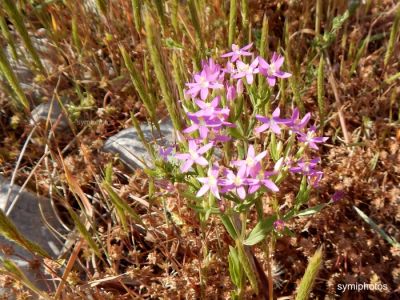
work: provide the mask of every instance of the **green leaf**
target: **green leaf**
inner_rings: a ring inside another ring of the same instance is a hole
[[[240,129],[236,127],[232,128],[227,129],[229,130],[229,134],[233,137],[237,139],[244,139],[244,136]]]
[[[247,252],[244,245],[238,240],[236,240],[236,244],[238,253],[238,257],[241,264],[246,274],[247,278],[248,278],[253,289],[256,294],[258,294],[258,283],[257,278],[255,274],[257,272],[254,268],[254,263],[251,263],[250,259],[252,259],[249,252]]]
[[[231,246],[229,246],[230,250],[228,257],[229,267],[229,271],[232,282],[238,287],[241,287],[242,276],[241,267],[238,255],[236,249]]]
[[[303,204],[308,201],[309,196],[310,192],[310,189],[307,184],[307,180],[306,176],[303,176],[302,181],[300,185],[299,191],[297,195],[296,194],[296,199],[295,203],[297,208],[298,208]]]
[[[234,226],[230,219],[227,215],[222,215],[221,213],[220,217],[223,224],[228,232],[232,238],[232,239],[236,240],[238,237],[238,235]]]
[[[312,215],[320,211],[325,207],[328,205],[325,203],[323,203],[307,209],[303,210],[296,214],[296,216],[300,217],[304,217]]]
[[[267,235],[272,230],[274,221],[277,219],[276,215],[270,217],[259,222],[253,229],[247,238],[244,242],[245,245],[247,245],[251,246],[256,244],[263,240]]]

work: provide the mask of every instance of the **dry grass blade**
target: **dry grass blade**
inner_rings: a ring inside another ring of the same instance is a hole
[[[59,299],[63,290],[64,286],[69,274],[71,271],[74,265],[76,260],[78,259],[78,255],[82,247],[83,243],[83,239],[81,238],[75,245],[70,257],[65,268],[65,270],[62,276],[62,279],[56,291],[55,297],[53,298],[58,299]]]
[[[65,165],[63,161],[62,162],[66,178],[67,181],[69,186],[74,194],[78,195],[82,202],[83,206],[85,210],[85,213],[90,220],[93,216],[93,208],[89,200],[81,188],[73,175],[66,165]]]
[[[335,77],[334,79],[332,68],[330,64],[329,59],[326,59],[329,70],[328,80],[332,88],[334,94],[336,106],[337,112],[338,110],[339,119],[344,138],[345,143],[348,144],[352,141],[351,140],[349,133],[347,129],[345,118],[342,111],[342,107],[336,82]]]

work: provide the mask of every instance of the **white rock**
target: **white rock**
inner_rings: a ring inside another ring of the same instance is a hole
[[[58,124],[57,129],[63,129],[67,127],[68,127],[68,123],[67,119],[64,114],[62,108],[57,100],[52,101],[54,102],[49,102],[43,103],[34,108],[31,112],[31,122],[30,122],[32,125],[37,124],[41,122],[46,122],[48,115],[51,122],[53,124],[56,122],[61,114],[61,118],[59,123]]]
[[[56,216],[51,207],[50,200],[43,197],[39,197],[27,191],[23,191],[20,195],[18,200],[10,213],[9,217],[18,229],[26,238],[42,247],[46,251],[54,258],[58,257],[63,245],[46,226],[40,213],[39,202],[47,222],[56,229],[62,232],[61,226],[57,220]],[[41,274],[30,269],[28,261],[33,258],[32,254],[14,243],[0,236],[0,247],[11,246],[14,250],[14,255],[5,257],[1,252],[0,257],[4,257],[13,261],[26,274],[29,279],[41,289],[46,290],[48,286],[43,279],[48,279],[41,270]],[[7,203],[7,195],[10,188],[10,181],[0,175],[0,209],[6,212],[8,208],[19,191],[20,187],[16,185],[11,186],[12,191]],[[8,291],[0,289],[0,295]]]
[[[123,130],[117,134],[109,138],[105,143],[103,149],[104,151],[118,154],[123,163],[133,170],[139,168],[152,167],[151,157],[142,143],[134,127]],[[174,130],[171,120],[160,123],[161,135],[157,132],[158,131],[147,124],[141,124],[141,128],[146,140],[155,147],[156,151],[158,151],[160,146],[167,146],[173,143],[174,137]]]

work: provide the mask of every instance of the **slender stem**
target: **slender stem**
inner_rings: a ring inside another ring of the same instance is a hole
[[[266,250],[268,274],[268,286],[269,296],[269,300],[273,300],[273,285],[272,268],[272,264],[271,253],[272,247],[269,246],[272,246],[272,241],[273,237],[270,237],[269,241],[266,244]]]

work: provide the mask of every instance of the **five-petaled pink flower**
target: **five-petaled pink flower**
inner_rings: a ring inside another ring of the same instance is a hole
[[[249,188],[248,192],[251,194],[256,192],[261,186],[264,186],[270,190],[274,192],[280,191],[279,190],[279,189],[273,181],[268,178],[271,176],[277,174],[277,172],[271,171],[273,172],[264,171],[260,170],[257,175],[252,178],[248,179]]]
[[[252,84],[254,79],[254,74],[255,74],[259,73],[259,69],[257,67],[259,62],[257,57],[251,64],[247,64],[241,61],[237,61],[237,72],[233,77],[233,78],[238,79],[245,77],[248,84]]]
[[[219,181],[218,176],[219,172],[219,168],[218,165],[213,165],[215,166],[210,167],[207,173],[208,177],[198,177],[197,180],[204,184],[203,185],[195,196],[200,197],[202,196],[208,191],[209,191],[218,199],[220,199],[218,183]]]
[[[299,132],[305,127],[309,121],[311,117],[311,115],[312,114],[308,113],[301,119],[299,119],[300,114],[298,108],[295,108],[293,111],[291,118],[289,119],[288,120],[287,126],[294,132],[300,133]]]
[[[247,156],[245,160],[242,160],[232,161],[232,165],[239,167],[243,167],[247,168],[245,173],[247,177],[248,176],[255,177],[261,169],[261,165],[260,163],[263,158],[267,155],[267,151],[262,152],[257,155],[255,154],[255,150],[253,145],[250,145],[248,148]]]
[[[176,158],[180,160],[184,160],[185,162],[181,167],[181,172],[186,172],[191,168],[194,163],[204,166],[208,165],[208,161],[202,156],[201,155],[205,153],[213,147],[213,143],[209,143],[199,148],[195,141],[193,140],[189,140],[189,148],[188,153],[179,153],[175,155]]]
[[[320,158],[314,158],[309,161],[300,160],[297,162],[297,166],[289,168],[290,171],[294,173],[301,173],[304,175],[310,176],[314,174],[314,173],[318,171],[315,169],[320,160]]]
[[[242,56],[251,56],[252,54],[253,53],[246,51],[248,50],[252,47],[253,43],[250,44],[245,46],[246,47],[241,48],[237,45],[236,44],[232,44],[232,51],[222,55],[221,57],[231,57],[231,62],[235,62],[237,60]]]
[[[279,118],[280,114],[280,110],[278,106],[272,114],[272,118],[265,117],[261,115],[256,115],[256,118],[264,124],[259,127],[258,126],[255,130],[256,133],[260,133],[267,130],[267,129],[271,129],[275,134],[279,134],[281,133],[281,129],[279,125],[280,124],[286,124],[288,120],[286,120]]]
[[[291,76],[291,74],[280,70],[281,66],[282,66],[284,61],[284,57],[279,55],[278,54],[274,52],[270,64],[265,61],[262,57],[259,57],[259,67],[260,73],[264,75],[267,79],[268,83],[271,87],[275,86],[276,82],[276,78],[287,78]]]
[[[217,81],[219,78],[220,73],[219,72],[211,73],[207,73],[206,70],[202,70],[199,74],[194,75],[194,78],[195,82],[193,83],[189,83],[185,84],[190,88],[185,93],[193,97],[196,97],[200,92],[200,96],[202,100],[204,100],[208,97],[209,93],[209,89],[219,89],[223,88],[223,85]]]
[[[220,181],[220,185],[224,187],[221,191],[221,192],[225,193],[230,191],[234,191],[241,199],[245,199],[246,195],[246,191],[244,186],[247,185],[248,180],[246,177],[246,167],[244,166],[240,168],[236,174],[233,171],[229,170],[226,171],[226,179],[221,179]]]
[[[316,150],[318,150],[318,148],[317,144],[320,143],[324,143],[327,139],[328,141],[328,137],[317,137],[316,134],[316,128],[315,126],[311,126],[309,130],[308,130],[306,134],[302,133],[298,133],[298,139],[300,142],[304,142],[307,145]]]

